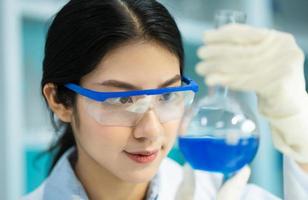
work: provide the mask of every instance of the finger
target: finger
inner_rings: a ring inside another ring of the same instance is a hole
[[[195,69],[197,74],[201,76],[205,76],[220,75],[228,76],[228,74],[233,74],[234,72],[232,71],[236,71],[237,72],[239,70],[234,70],[232,67],[227,64],[227,62],[221,61],[208,61],[206,62],[201,62],[197,64]]]
[[[246,57],[241,59],[237,58],[231,58],[223,57],[225,58],[218,59],[212,58],[202,62],[197,63],[196,67],[195,68],[197,74],[201,76],[205,76],[210,75],[214,73],[224,73],[226,76],[229,75],[231,76],[239,74],[245,76],[248,74],[253,74],[261,70],[254,63],[258,64],[257,61],[254,61],[255,57],[250,58]]]
[[[276,46],[271,36],[261,43],[255,44],[246,45],[232,44],[226,43],[212,44],[200,47],[197,51],[197,56],[201,59],[203,60],[214,59],[220,60],[225,59],[236,59],[234,60],[248,59],[256,57],[262,57],[266,55],[272,50],[278,48],[276,43]]]
[[[223,86],[228,84],[226,84],[227,82],[227,77],[222,73],[216,73],[205,77],[205,83],[209,86],[214,86],[221,85]]]
[[[226,43],[216,43],[203,46],[199,47],[197,51],[197,55],[200,59],[204,59],[205,60],[210,58],[223,57],[231,57],[238,58],[252,56],[259,56],[266,53],[268,50],[270,46],[271,50],[274,47],[278,48],[276,43],[276,47],[272,45],[275,45],[274,41],[272,37],[268,37],[260,43],[243,45]]]
[[[252,76],[248,74],[244,75],[238,74],[218,73],[213,73],[205,76],[205,83],[209,86],[215,86],[219,85],[221,86],[228,87],[234,90],[247,91],[255,91],[257,87],[258,82],[254,80]]]
[[[209,61],[205,62],[201,62],[197,64],[195,70],[196,68],[196,73],[201,76],[205,76],[215,74],[224,73],[228,73],[230,70],[230,68],[222,61],[207,62]]]
[[[242,76],[244,75],[236,74],[231,75],[229,74],[218,73],[214,74],[206,75],[205,82],[208,86],[216,86],[218,85],[230,88],[231,89],[241,91],[256,91],[259,87],[259,83],[252,78],[255,78],[250,75]]]
[[[198,75],[203,76],[205,75],[206,71],[206,63],[204,62],[201,62],[197,63],[195,67],[195,71]]]
[[[256,81],[257,77],[255,77],[249,74],[245,75],[247,76],[239,75],[235,75],[231,77],[233,78],[228,77],[229,79],[225,78],[224,82],[220,83],[222,86],[227,87],[233,90],[244,91],[251,91],[255,92],[258,87],[258,81]]]
[[[206,79],[206,84],[210,86],[219,85],[226,87],[229,87],[230,89],[242,91],[251,91],[259,93],[259,92],[263,90],[274,82],[275,82],[281,79],[279,75],[280,72],[276,73],[274,71],[274,73],[270,70],[264,69],[266,70],[259,70],[256,72],[251,73],[243,72],[238,72],[218,73],[214,73],[210,72],[205,75]]]
[[[247,25],[239,24],[229,24],[215,30],[206,31],[204,34],[204,40],[205,44],[218,43],[230,43],[243,44],[258,43],[264,39],[268,34],[270,30],[252,27]]]
[[[238,200],[240,199],[248,180],[251,172],[250,168],[247,166],[245,166],[233,177],[226,182],[224,184],[217,194],[217,200]]]
[[[255,54],[255,48],[253,48],[246,46],[241,45],[221,44],[217,44],[213,45],[209,45],[200,47],[197,51],[197,54],[200,59],[204,59],[204,60],[208,59],[213,58],[221,59],[223,57],[227,57],[231,58],[236,57],[251,56]]]

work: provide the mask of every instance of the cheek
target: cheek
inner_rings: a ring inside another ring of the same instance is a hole
[[[171,121],[163,124],[164,130],[165,130],[166,138],[168,142],[166,143],[169,143],[165,146],[167,146],[167,151],[169,151],[172,147],[177,137],[178,129],[180,124],[180,120],[173,120],[175,121]]]
[[[103,126],[94,120],[81,105],[78,108],[78,125],[75,132],[76,138],[78,142],[83,148],[83,149],[87,151],[91,154],[97,154],[98,151],[101,155],[104,151],[108,155],[112,156],[112,155],[122,151],[124,146],[126,145],[129,138],[131,134],[131,129],[123,127],[113,127]]]
[[[118,152],[122,150],[125,145],[126,145],[131,131],[124,128],[110,127],[105,127],[98,124],[92,123],[81,123],[79,131],[79,137],[80,141],[90,147],[96,148],[98,149],[112,152],[113,151]]]

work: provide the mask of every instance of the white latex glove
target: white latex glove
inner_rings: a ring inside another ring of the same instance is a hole
[[[244,189],[246,185],[250,175],[251,169],[247,166],[245,166],[239,171],[231,178],[225,182],[219,190],[215,199],[216,200],[240,200],[242,195],[243,195]],[[184,172],[183,179],[177,191],[176,197],[175,200],[193,200],[194,198],[195,186],[195,175],[193,170],[187,163],[184,167]]]
[[[258,97],[259,110],[269,122],[271,127],[274,145],[282,152],[299,162],[308,164],[308,98],[305,88],[305,83],[303,69],[304,59],[304,55],[301,49],[297,45],[293,36],[287,33],[270,30],[251,27],[246,25],[233,24],[224,26],[216,30],[209,31],[205,33],[204,38],[205,45],[198,50],[198,56],[203,60],[196,67],[197,73],[205,77],[206,83],[211,86],[216,85],[221,85],[229,87],[232,89],[246,91],[255,91]]]
[[[231,178],[225,182],[219,191],[217,195],[217,200],[240,200],[243,193],[251,172],[250,168],[247,166],[245,166]]]

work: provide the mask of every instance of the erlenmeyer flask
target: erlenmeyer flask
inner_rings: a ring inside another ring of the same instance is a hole
[[[194,169],[216,172],[220,172],[228,176],[252,161],[257,151],[259,142],[258,128],[254,114],[244,102],[239,103],[239,100],[235,94],[239,93],[220,86],[209,88],[209,94],[204,97],[196,104],[192,108],[186,112],[182,120],[178,142],[179,147],[185,158]],[[216,12],[216,23],[217,27],[227,23],[243,23],[246,18],[244,13],[236,11],[224,11]]]

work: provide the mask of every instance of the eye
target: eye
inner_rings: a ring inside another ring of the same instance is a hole
[[[125,105],[131,103],[133,103],[133,99],[130,97],[121,97],[117,98],[111,98],[106,100],[107,103],[108,101],[108,103],[116,105],[116,104],[121,105]]]
[[[177,95],[174,93],[164,93],[166,94],[162,94],[159,100],[161,101],[168,102],[173,101],[176,97]]]
[[[130,103],[134,102],[133,101],[131,97],[121,97],[123,98],[119,98],[119,101],[123,104]]]

